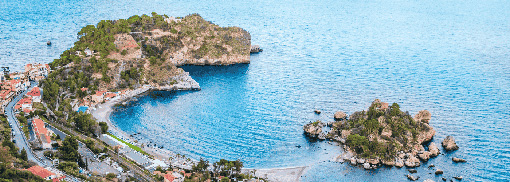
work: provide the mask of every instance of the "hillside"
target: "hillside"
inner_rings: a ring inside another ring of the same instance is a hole
[[[189,77],[185,71],[177,67],[184,64],[205,65],[224,65],[240,63],[249,63],[250,49],[250,33],[238,27],[221,27],[205,20],[197,14],[189,15],[183,18],[175,18],[153,13],[152,16],[144,15],[140,16],[136,15],[124,20],[102,20],[96,26],[90,25],[83,28],[78,34],[79,39],[72,48],[63,52],[59,59],[55,59],[50,65],[53,71],[42,84],[50,88],[44,96],[46,101],[54,100],[62,94],[76,99],[80,99],[99,90],[106,90],[111,91],[137,88],[143,85],[150,85],[157,88],[169,88],[173,85],[184,81],[189,85],[197,84]],[[86,88],[87,92],[80,89]]]

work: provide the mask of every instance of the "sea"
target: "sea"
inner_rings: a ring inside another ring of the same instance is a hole
[[[437,131],[433,141],[438,145],[448,134],[455,138],[460,149],[452,152],[442,151],[442,155],[423,163],[414,175],[420,177],[420,182],[428,178],[438,182],[443,177],[449,180],[454,176],[462,176],[464,181],[510,181],[510,1],[502,0],[396,0],[392,1],[374,0],[331,0],[317,1],[295,0],[222,1],[186,0],[63,0],[55,1],[21,0],[12,1],[0,0],[0,65],[9,67],[12,72],[22,70],[25,64],[35,62],[48,63],[72,46],[81,27],[107,19],[124,19],[134,15],[157,13],[180,17],[195,13],[220,26],[239,26],[250,32],[253,44],[260,45],[264,52],[251,55],[251,63],[231,66],[182,66],[203,88],[199,91],[153,92],[139,98],[129,106],[117,108],[110,118],[119,128],[130,134],[137,134],[140,140],[194,159],[203,158],[212,162],[222,159],[243,161],[245,167],[261,169],[308,166],[300,181],[406,181],[407,169],[382,167],[374,170],[365,170],[343,163],[334,162],[334,158],[342,153],[341,147],[328,141],[313,141],[303,135],[302,125],[318,120],[332,122],[334,112],[341,111],[351,114],[356,111],[366,110],[374,99],[398,104],[412,115],[424,109],[432,113],[431,125]],[[453,163],[451,157],[465,158],[467,163]],[[435,168],[444,170],[444,175],[434,175]],[[323,112],[319,115],[314,113],[315,108]],[[51,47],[45,44],[51,40]]]

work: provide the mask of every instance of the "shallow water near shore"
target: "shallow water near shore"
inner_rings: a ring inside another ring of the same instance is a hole
[[[435,158],[418,168],[419,181],[429,178],[439,182],[441,176],[430,175],[427,166],[431,164],[445,171],[444,177],[462,175],[467,181],[504,181],[510,179],[510,77],[510,1],[504,1],[338,1],[223,1],[215,3],[208,1],[67,1],[0,1],[0,12],[4,15],[0,20],[0,63],[19,71],[28,62],[49,62],[73,45],[78,31],[87,24],[95,24],[102,19],[127,18],[132,15],[155,12],[176,16],[184,16],[190,13],[199,13],[206,19],[222,26],[240,26],[252,34],[252,43],[261,45],[265,52],[251,56],[251,64],[220,67],[183,66],[202,87],[202,91],[158,92],[142,97],[132,105],[112,113],[111,120],[129,134],[137,133],[160,146],[196,159],[203,157],[212,161],[222,158],[243,160],[246,167],[263,168],[311,165],[303,176],[302,181],[405,181],[405,169],[388,168],[366,171],[344,164],[327,162],[339,152],[338,147],[324,142],[311,142],[302,135],[302,125],[318,119],[331,122],[334,111],[341,110],[349,114],[355,111],[366,109],[375,98],[388,102],[398,102],[403,110],[409,110],[412,115],[425,108],[432,113],[431,125],[437,130],[434,142],[438,143],[449,134],[455,137],[461,149]],[[466,164],[455,164],[450,161],[453,156],[468,159]],[[314,115],[313,109],[321,109],[324,114]],[[45,46],[48,40],[52,41],[52,46]]]

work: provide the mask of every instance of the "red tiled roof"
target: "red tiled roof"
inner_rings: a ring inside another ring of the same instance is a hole
[[[42,178],[46,178],[52,175],[56,175],[55,174],[51,172],[48,170],[47,170],[40,166],[34,166],[27,169],[27,170],[38,176],[40,176]]]
[[[82,90],[81,91],[83,92],[88,90],[89,89],[84,87],[80,89]]]
[[[67,176],[61,176],[60,178],[55,178],[51,180],[54,182],[58,182],[66,177]]]
[[[20,82],[19,80],[13,79],[14,80],[9,80],[9,83],[12,85],[14,85]]]
[[[17,104],[21,105],[24,104],[32,104],[32,98],[28,97],[21,99]]]
[[[47,130],[44,125],[44,123],[41,119],[37,118],[35,118],[32,123],[33,123],[33,127],[36,134],[36,136],[45,137],[41,139],[43,139],[45,138],[47,143],[49,143],[51,142],[50,137],[45,134],[47,134]]]
[[[28,109],[24,109],[23,112],[25,113],[29,113],[33,111],[29,109]]]
[[[41,96],[39,87],[34,87],[30,92],[25,95],[34,96]]]
[[[118,94],[113,93],[109,93],[105,95],[105,98],[112,98],[116,96]]]
[[[100,96],[104,94],[106,91],[96,91],[96,95],[95,93],[96,96]]]
[[[171,182],[175,179],[175,178],[172,173],[166,173],[164,176],[164,178]]]

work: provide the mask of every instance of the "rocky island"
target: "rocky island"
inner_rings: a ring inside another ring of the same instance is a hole
[[[360,165],[366,169],[375,168],[382,164],[392,166],[403,167],[404,165],[408,167],[416,167],[420,165],[420,161],[426,161],[431,157],[437,156],[440,152],[436,144],[432,142],[427,146],[428,150],[425,150],[424,145],[430,142],[436,131],[429,124],[431,117],[430,112],[425,110],[420,111],[413,117],[407,112],[400,111],[400,105],[393,103],[390,107],[388,104],[376,99],[366,111],[359,111],[351,114],[348,119],[346,114],[340,111],[335,113],[334,117],[335,121],[327,124],[332,130],[326,134],[322,133],[322,128],[325,124],[320,121],[312,122],[303,127],[306,135],[320,139],[328,139],[343,143],[346,151],[343,155],[337,158],[341,161],[347,161],[354,165]]]

